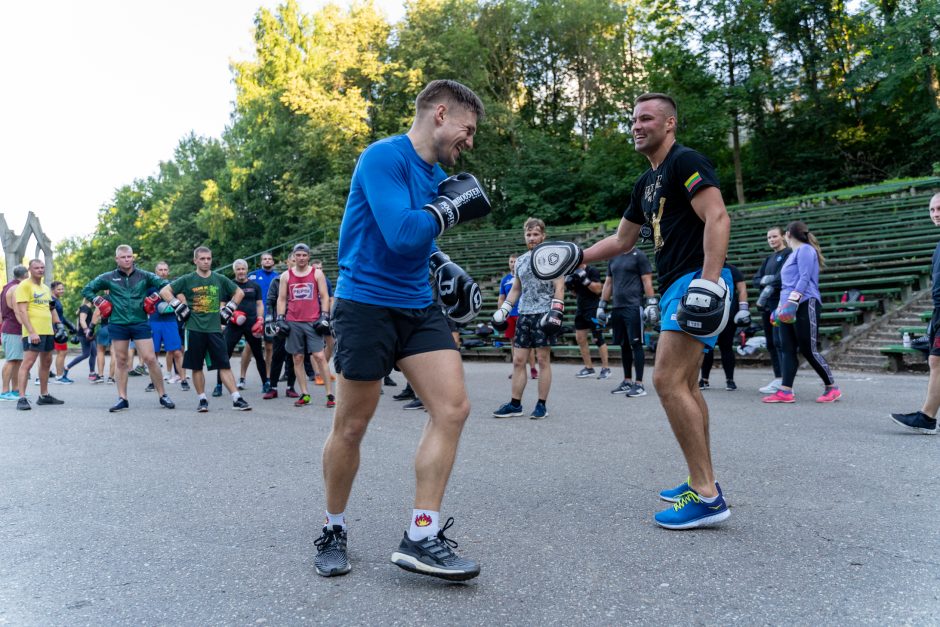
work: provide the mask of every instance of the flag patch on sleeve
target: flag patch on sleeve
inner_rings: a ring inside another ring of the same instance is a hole
[[[699,172],[695,171],[685,182],[684,185],[690,194],[703,180]]]

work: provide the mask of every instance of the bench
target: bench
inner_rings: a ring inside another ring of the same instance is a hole
[[[880,352],[888,358],[888,367],[891,371],[896,372],[905,369],[904,357],[907,355],[920,357],[923,358],[923,352],[917,349],[905,347],[900,344],[881,347]]]

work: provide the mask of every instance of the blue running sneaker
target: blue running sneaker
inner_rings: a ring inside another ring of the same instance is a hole
[[[672,489],[666,489],[660,492],[659,497],[664,501],[673,503],[677,502],[684,493],[692,489],[688,482],[688,476],[686,481]],[[719,493],[723,498],[723,493],[718,483],[716,481],[716,487]]]
[[[545,404],[541,402],[537,402],[530,416],[530,419],[538,420],[547,417],[548,414],[547,409]]]
[[[664,528],[677,530],[694,528],[713,525],[725,520],[730,516],[730,511],[720,491],[715,501],[711,503],[707,503],[702,500],[699,494],[690,488],[687,492],[681,495],[673,506],[656,514],[653,518],[657,524]]]
[[[492,414],[494,418],[505,418],[521,416],[523,412],[521,405],[514,405],[510,402],[504,404]]]

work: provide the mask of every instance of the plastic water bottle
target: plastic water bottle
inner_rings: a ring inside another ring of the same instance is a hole
[[[904,332],[902,339],[902,341],[904,348],[911,348],[912,343],[911,341],[911,337],[909,332]]]

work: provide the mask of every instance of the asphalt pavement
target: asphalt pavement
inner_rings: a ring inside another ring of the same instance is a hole
[[[492,419],[490,413],[509,398],[508,363],[466,363],[472,408],[441,515],[457,520],[449,534],[459,543],[458,552],[483,564],[480,577],[460,585],[408,573],[388,562],[408,524],[413,499],[413,454],[427,416],[391,399],[402,387],[387,388],[363,446],[360,472],[347,511],[353,572],[343,578],[320,578],[313,569],[314,543],[324,520],[320,452],[331,423],[322,388],[314,388],[314,405],[296,409],[289,399],[262,401],[256,377],[245,394],[255,410],[237,413],[228,398],[212,399],[209,414],[196,414],[196,394],[169,387],[178,409],[160,409],[144,378],[131,378],[130,412],[108,414],[117,390],[85,381],[51,388],[67,404],[19,412],[13,403],[0,403],[0,625],[329,625],[940,624],[940,483],[937,479],[940,437],[910,434],[888,420],[888,412],[919,409],[927,381],[925,376],[836,373],[845,397],[835,405],[815,404],[821,386],[812,373],[800,372],[794,405],[763,405],[756,389],[770,378],[762,370],[738,370],[738,392],[709,389],[714,463],[733,515],[717,529],[666,531],[653,523],[658,491],[682,482],[688,473],[655,393],[635,400],[609,394],[616,379],[575,379],[579,365],[556,365],[546,420]],[[535,381],[529,381],[523,406],[530,411],[536,398]]]

